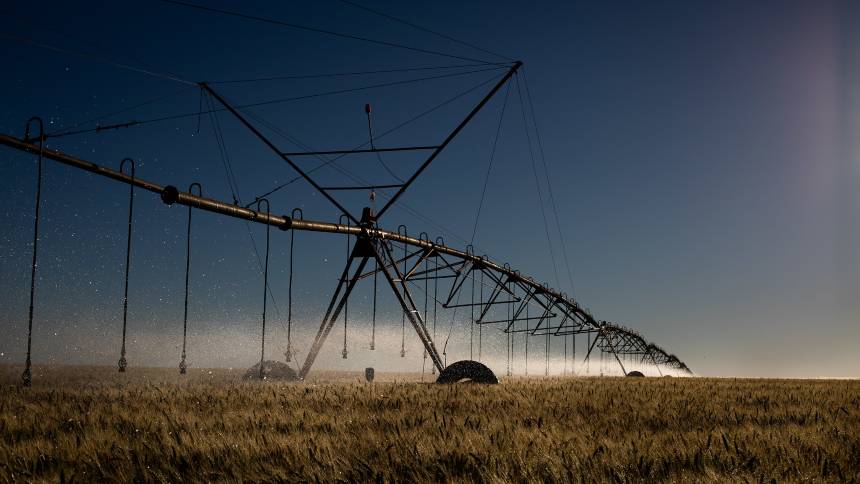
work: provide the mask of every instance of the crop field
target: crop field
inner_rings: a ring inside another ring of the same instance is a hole
[[[464,384],[444,386],[416,381],[416,375],[379,375],[376,384],[363,383],[359,374],[316,373],[307,383],[242,382],[240,370],[192,370],[183,378],[173,369],[132,369],[124,376],[107,367],[35,367],[33,388],[18,387],[19,368],[0,366],[0,481],[200,481],[276,480],[343,481],[391,480],[406,481],[595,481],[709,480],[736,481],[860,480],[860,381],[748,380],[691,378],[561,378],[504,380],[496,387]]]

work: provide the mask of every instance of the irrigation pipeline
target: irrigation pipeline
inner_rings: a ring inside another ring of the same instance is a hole
[[[468,250],[463,251],[422,238],[411,237],[403,233],[387,231],[374,226],[365,226],[315,221],[258,211],[217,200],[180,191],[173,185],[165,186],[123,173],[106,167],[59,151],[42,148],[43,157],[143,189],[160,195],[166,204],[177,204],[272,226],[282,230],[295,230],[361,236],[391,241],[422,249],[432,254],[449,255],[474,266],[494,271],[505,276],[509,282],[515,282],[532,291],[532,295],[543,295],[563,306],[568,315],[575,315],[583,320],[583,325],[589,328],[588,333],[594,332],[605,340],[601,347],[615,351],[618,345],[629,344],[631,340],[646,344],[638,333],[615,324],[597,320],[575,301],[564,294],[527,276],[523,276],[509,266],[496,263],[483,256],[477,256]],[[28,153],[36,154],[40,153],[40,145],[0,133],[0,144]],[[648,351],[656,353],[659,363],[668,363],[683,371],[692,373],[685,364],[656,345],[647,344]],[[556,335],[570,334],[557,332]]]
[[[217,200],[180,191],[172,185],[165,186],[136,177],[132,177],[121,172],[57,151],[44,148],[43,157],[122,182],[134,185],[139,188],[161,195],[163,200],[233,217],[270,225],[285,231],[290,229],[304,231],[336,233],[357,236],[361,235],[365,229],[359,226],[353,225],[298,219],[261,212]],[[437,252],[480,264],[513,278],[520,278],[514,271],[470,253],[452,248],[429,241],[373,227],[367,232],[371,237],[389,240],[425,249],[433,249]],[[0,134],[0,144],[30,153],[38,153],[40,147],[17,138]],[[536,289],[561,298],[562,295],[545,286],[525,278]]]

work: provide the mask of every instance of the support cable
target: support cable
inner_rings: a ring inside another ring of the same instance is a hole
[[[239,201],[238,191],[238,187],[231,164],[224,140],[217,117],[217,114],[212,112],[212,102],[211,98],[207,93],[205,101],[209,107],[209,116],[222,164],[233,200],[234,205],[238,205]]]
[[[5,17],[14,18],[17,22],[26,24],[35,29],[39,29],[45,32],[58,35],[72,42],[80,44],[86,44],[88,47],[97,51],[104,47],[97,43],[84,38],[79,38],[68,33],[62,26],[55,23],[46,23],[44,16],[39,16],[34,19],[32,16],[23,16],[17,15],[10,11],[6,10],[1,12]],[[129,54],[128,52],[124,52],[126,58],[133,62],[128,63],[129,66],[136,69],[142,66],[147,70],[159,76],[166,76],[170,78],[179,78],[174,73],[168,72],[160,72],[145,62],[141,62],[140,58]],[[89,58],[92,60],[102,61],[94,54],[85,53],[76,55]],[[117,66],[113,66],[125,69],[125,66]],[[67,43],[63,45],[71,45]]]
[[[158,72],[122,63],[116,62],[106,58],[89,53],[62,48],[36,41],[28,38],[10,34],[8,33],[0,32],[0,38],[4,38],[19,43],[26,44],[59,53],[68,54],[109,65],[118,68],[180,83],[188,85],[196,85],[196,83],[168,74]]]
[[[494,163],[496,150],[498,143],[511,88],[511,84],[508,83],[495,135],[490,156],[490,158],[484,180],[481,196],[476,215],[471,238],[469,243],[472,244],[475,238],[481,213],[484,202],[490,174]]]
[[[436,31],[417,25],[413,23],[371,8],[359,4],[348,0],[340,0],[341,2],[354,7],[394,21],[408,26],[413,28],[442,38],[471,48],[481,52],[513,62],[515,60],[510,57],[493,52],[475,45]]]
[[[523,83],[525,88],[527,101],[529,105],[537,143],[541,161],[543,166],[547,184],[549,197],[560,239],[562,253],[571,290],[571,295],[575,298],[575,285],[570,265],[565,241],[560,223],[559,215],[552,188],[551,178],[550,178],[542,141],[538,127],[534,106],[528,85],[527,77],[524,70],[523,75]]]
[[[276,19],[227,10],[195,4],[177,0],[160,0],[163,2],[215,13],[286,27],[294,29],[322,34],[390,47],[408,50],[415,52],[440,56],[473,62],[488,63],[484,60],[450,54],[438,51],[409,46],[388,41],[379,40],[346,33],[339,32],[282,21]]]
[[[184,93],[194,88],[191,87],[183,87],[182,89],[170,93],[146,100],[132,106],[101,115],[79,122],[73,123],[57,132],[48,134],[49,138],[64,136],[67,133],[69,133],[82,126],[121,114],[135,110],[142,107],[157,103]],[[106,129],[97,125],[95,130]],[[198,112],[202,112],[201,108]]]
[[[552,243],[549,231],[549,226],[546,215],[540,183],[537,172],[536,162],[532,145],[526,113],[525,104],[523,98],[519,80],[519,76],[516,76],[517,89],[528,146],[532,169],[536,185],[536,191],[538,196],[540,209],[544,225],[545,233],[551,258],[556,284],[560,287],[560,282],[558,274],[557,266]]]
[[[273,99],[234,106],[235,110],[297,101],[374,89],[409,84],[418,82],[448,78],[502,69],[507,66],[495,66],[480,69],[418,78],[380,83],[350,88],[327,91],[292,97]],[[94,128],[71,131],[56,135],[50,134],[46,135],[47,138],[52,138],[97,132],[113,129],[131,127],[198,116],[199,112],[195,111],[163,116],[141,120],[137,120]],[[226,108],[216,108],[211,111],[218,112],[226,111]]]
[[[237,181],[232,166],[224,137],[217,116],[218,110],[214,109],[213,102],[210,95],[204,91],[202,92],[206,94],[205,101],[209,107],[208,112],[212,126],[227,181],[233,200],[233,204],[237,206],[242,204]],[[257,246],[256,241],[250,226],[250,222],[246,220],[244,222],[259,269],[263,272],[264,268],[263,261]],[[291,330],[284,326],[277,303],[271,288],[267,286],[267,290],[271,299],[277,317],[283,329],[290,335]],[[254,202],[259,205],[259,200],[266,200],[266,197],[257,197]],[[288,347],[288,351],[293,350]]]
[[[375,150],[373,131],[371,116],[371,108],[370,104],[365,104],[365,109],[367,120],[368,129],[369,137],[369,141],[371,149]],[[375,154],[378,161],[382,166],[391,176],[403,184],[404,180],[392,171],[390,167],[383,161],[381,153],[377,151]]]
[[[383,69],[363,71],[358,71],[327,73],[302,74],[264,77],[215,81],[207,81],[211,85],[216,85],[246,83],[269,82],[291,80],[303,80],[327,78],[350,77],[356,76],[386,74],[394,73],[454,69],[459,69],[473,67],[485,67],[489,65],[508,66],[511,62],[489,63],[478,63],[414,67]]]

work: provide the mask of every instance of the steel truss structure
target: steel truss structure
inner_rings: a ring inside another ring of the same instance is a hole
[[[290,158],[308,153],[287,153],[268,139],[237,109],[205,83],[199,84],[278,157],[284,161],[343,213],[339,224],[270,213],[267,199],[256,200],[256,210],[203,196],[198,184],[197,193],[181,191],[172,185],[162,185],[135,176],[133,167],[129,174],[45,147],[46,136],[30,136],[29,127],[23,139],[0,134],[0,144],[25,152],[43,157],[130,185],[133,195],[135,187],[158,194],[164,203],[181,205],[259,223],[286,231],[305,231],[345,235],[355,240],[318,330],[299,370],[299,378],[306,377],[337,320],[345,310],[352,291],[361,279],[382,277],[402,308],[404,316],[418,336],[435,370],[441,374],[447,365],[427,324],[427,287],[442,288],[442,292],[434,291],[434,303],[450,309],[465,308],[473,314],[472,321],[481,336],[484,327],[493,327],[507,334],[510,342],[515,335],[573,338],[577,335],[593,336],[585,360],[589,359],[594,349],[613,355],[621,370],[626,374],[625,361],[633,361],[692,375],[691,370],[675,356],[648,342],[637,332],[617,324],[598,320],[573,298],[511,268],[475,254],[470,245],[463,250],[447,246],[441,238],[431,241],[425,233],[411,238],[403,227],[394,232],[380,228],[379,219],[506,82],[515,75],[521,64],[517,61],[444,140],[436,145],[355,150],[362,153],[401,150],[430,151],[429,155],[416,171],[400,185],[384,185],[398,190],[377,213],[365,207],[360,215],[350,212],[332,193],[345,189],[370,189],[382,187],[322,187]],[[413,294],[423,286],[425,296],[423,308]],[[264,298],[262,368],[265,353],[265,302]],[[340,149],[315,153],[350,153]],[[131,229],[131,208],[129,214],[129,252]],[[185,354],[183,349],[181,369],[185,369]],[[125,369],[124,352],[119,368]],[[266,203],[266,211],[260,210],[261,201]],[[30,359],[28,348],[27,373]]]

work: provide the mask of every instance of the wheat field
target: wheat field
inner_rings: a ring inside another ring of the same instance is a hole
[[[461,481],[492,482],[533,480],[550,481],[860,481],[860,381],[747,380],[691,378],[561,378],[504,380],[496,386],[460,385],[443,386],[415,381],[416,375],[379,375],[375,384],[362,383],[360,374],[316,373],[307,383],[242,382],[240,370],[192,370],[183,378],[173,369],[132,369],[124,376],[107,367],[35,367],[33,388],[17,386],[20,368],[0,366],[0,482],[35,481]]]

